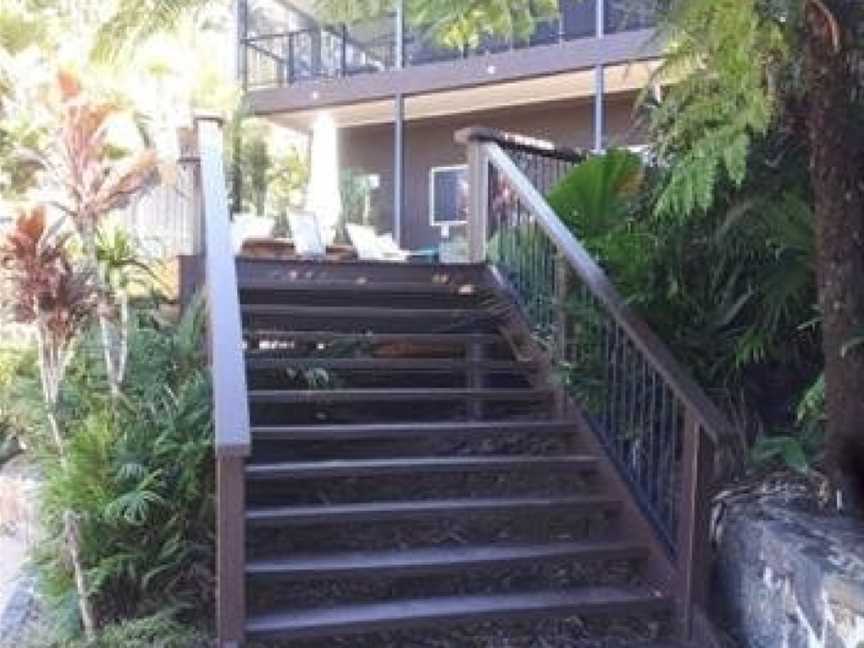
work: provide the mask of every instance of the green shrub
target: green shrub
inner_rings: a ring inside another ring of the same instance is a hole
[[[645,170],[639,157],[630,151],[613,149],[602,155],[597,155],[578,165],[551,190],[548,196],[549,204],[599,262],[614,275],[619,288],[632,300],[639,301],[651,275],[651,265],[655,259],[658,247],[656,226],[649,222],[642,207],[642,193],[645,186]]]
[[[819,462],[822,457],[826,416],[825,411],[825,382],[823,373],[805,392],[796,409],[796,426],[792,433],[761,437],[756,440],[751,455],[752,460],[758,465],[772,465],[779,464],[802,474],[808,474]]]
[[[108,626],[100,631],[95,641],[91,643],[81,640],[59,640],[41,635],[28,644],[28,648],[207,648],[213,645],[213,641],[204,634],[175,620],[169,611],[157,615],[134,620],[119,624]]]
[[[19,452],[22,447],[30,442],[30,430],[38,430],[41,425],[42,402],[40,391],[35,349],[28,347],[0,347],[0,465]]]
[[[140,314],[130,336],[129,370],[122,400],[116,403],[111,400],[97,343],[85,341],[69,372],[63,400],[69,434],[66,470],[60,470],[59,458],[46,451],[40,453],[46,477],[41,507],[51,540],[40,547],[39,561],[44,589],[57,608],[59,624],[73,637],[79,628],[73,576],[64,557],[61,512],[73,509],[80,517],[81,552],[100,625],[147,616],[168,608],[196,617],[208,618],[213,594],[214,528],[214,471],[210,393],[204,353],[202,308],[192,308],[178,325]]]
[[[736,395],[742,391],[769,420],[777,417],[767,409],[784,409],[783,424],[794,424],[794,409],[799,396],[821,371],[821,360],[813,267],[813,228],[804,149],[790,145],[781,134],[774,134],[755,143],[749,159],[748,180],[740,187],[720,186],[713,209],[686,219],[660,219],[654,216],[655,197],[669,170],[659,167],[642,168],[632,154],[616,150],[577,166],[549,195],[550,204],[607,271],[621,292],[705,387]]]

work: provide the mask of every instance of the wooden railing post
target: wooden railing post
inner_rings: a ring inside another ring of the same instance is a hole
[[[469,260],[473,263],[482,263],[486,261],[489,218],[489,178],[488,161],[485,155],[483,142],[476,140],[466,141],[469,185],[468,233],[469,245]]]
[[[710,575],[710,488],[713,476],[715,447],[713,442],[704,432],[701,426],[688,408],[685,413],[682,455],[681,497],[679,503],[678,528],[678,550],[677,561],[679,580],[677,589],[681,638],[690,639],[692,635],[694,610],[705,609]]]
[[[217,589],[216,593],[218,648],[239,648],[244,641],[246,608],[245,597],[245,457],[217,456]]]

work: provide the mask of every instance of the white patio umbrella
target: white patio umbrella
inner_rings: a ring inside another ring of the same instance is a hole
[[[339,162],[336,124],[329,114],[322,113],[316,120],[313,126],[311,147],[310,174],[305,208],[317,216],[323,242],[330,245],[334,240],[342,211],[342,206],[339,176]]]

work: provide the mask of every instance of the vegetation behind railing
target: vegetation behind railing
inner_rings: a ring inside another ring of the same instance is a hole
[[[348,77],[393,69],[396,64],[398,47],[394,15],[385,15],[376,19],[350,24],[324,25],[284,32],[256,33],[252,30],[240,38],[241,73],[246,88],[285,86],[308,80]],[[552,16],[535,18],[533,33],[526,38],[497,34],[485,34],[475,43],[460,48],[438,42],[434,36],[437,25],[427,26],[408,23],[402,44],[405,66],[414,66],[484,55],[511,50],[559,43],[597,35],[596,0],[567,0],[561,3],[561,11]],[[634,3],[629,0],[603,0],[603,33],[609,34],[653,27],[655,21],[655,2]]]
[[[706,583],[704,555],[708,536],[707,506],[708,488],[713,472],[713,448],[729,436],[726,420],[665,347],[620,296],[607,276],[546,202],[545,195],[582,157],[576,152],[567,152],[546,143],[481,129],[468,129],[457,134],[457,140],[468,145],[472,198],[469,230],[474,238],[471,244],[474,261],[489,261],[512,288],[538,339],[555,359],[561,373],[562,387],[583,413],[654,527],[676,568],[676,587],[689,625],[689,611],[702,600]]]

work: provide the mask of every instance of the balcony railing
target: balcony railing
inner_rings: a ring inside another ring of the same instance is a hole
[[[397,59],[397,41],[394,17],[383,17],[378,21],[352,25],[322,26],[280,33],[248,34],[240,41],[241,76],[246,89],[288,86],[311,80],[349,77],[394,69]],[[597,0],[562,0],[558,16],[539,20],[532,35],[526,39],[515,39],[502,36],[487,36],[474,46],[461,49],[443,46],[421,28],[406,28],[402,44],[404,66],[409,67],[564,42],[597,36]],[[601,0],[603,4],[603,33],[608,34],[652,27],[655,23],[656,0],[646,0],[636,3],[631,0]]]

